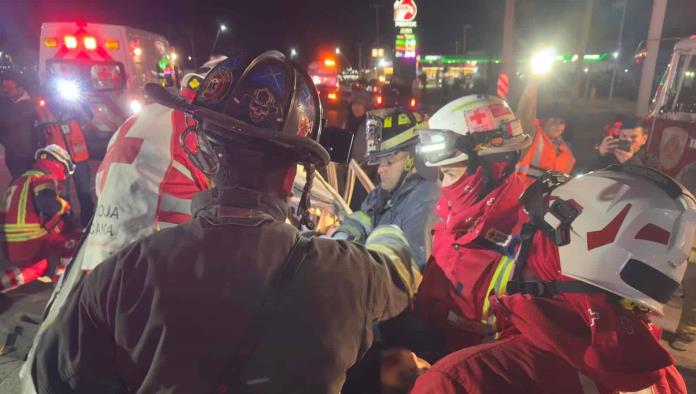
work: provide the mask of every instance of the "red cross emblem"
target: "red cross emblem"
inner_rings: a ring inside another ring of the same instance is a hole
[[[109,148],[97,172],[100,176],[99,189],[100,193],[103,192],[106,181],[111,165],[118,163],[127,164],[132,164],[140,152],[144,139],[132,137],[126,137],[127,131],[118,135],[116,139]],[[130,128],[136,119],[132,118],[128,121],[131,123],[123,126],[126,130],[130,130]]]
[[[481,131],[487,131],[493,129],[493,121],[489,113],[486,112],[479,109],[476,109],[466,114],[466,121],[468,126],[470,130],[474,132]]]
[[[483,124],[484,119],[486,118],[486,114],[478,109],[474,111],[470,117],[471,120],[475,121],[477,125]]]

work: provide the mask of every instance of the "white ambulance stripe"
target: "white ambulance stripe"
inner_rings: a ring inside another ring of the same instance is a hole
[[[176,197],[168,193],[162,193],[160,205],[160,212],[174,212],[189,215],[191,214],[191,200]]]
[[[193,181],[193,176],[192,174],[183,164],[176,160],[172,160],[172,166],[177,170],[180,172],[190,180]]]

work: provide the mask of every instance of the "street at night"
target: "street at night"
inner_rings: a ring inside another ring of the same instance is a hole
[[[0,0],[0,308],[0,393],[463,393],[696,393],[696,2],[692,0],[405,0],[266,2],[51,0]]]

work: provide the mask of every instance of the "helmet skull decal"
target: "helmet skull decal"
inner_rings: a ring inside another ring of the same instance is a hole
[[[214,74],[208,77],[209,79],[199,93],[200,99],[204,103],[212,105],[219,103],[223,100],[229,87],[232,83],[234,78],[231,70],[226,67],[222,66],[214,70]]]
[[[283,111],[275,96],[269,88],[256,88],[252,93],[245,93],[243,99],[248,102],[248,109],[250,118],[254,123],[258,124],[266,121],[270,121],[274,122],[283,115]]]

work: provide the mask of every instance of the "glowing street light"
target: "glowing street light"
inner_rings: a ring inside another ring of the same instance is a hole
[[[555,50],[552,48],[546,48],[541,50],[533,55],[530,62],[531,66],[531,70],[533,74],[541,76],[548,74],[551,69],[556,58]]]
[[[227,26],[224,24],[220,24],[219,29],[221,32],[225,32],[227,30]]]
[[[338,55],[342,54],[341,53],[340,47],[336,47],[335,49],[335,53]]]
[[[295,58],[298,54],[297,50],[295,48],[291,48],[290,51],[290,56],[291,58]]]
[[[220,24],[216,34],[215,39],[212,46],[210,55],[212,55],[215,51],[216,46],[220,35],[220,33],[224,33],[228,29],[226,25],[224,24]]]

